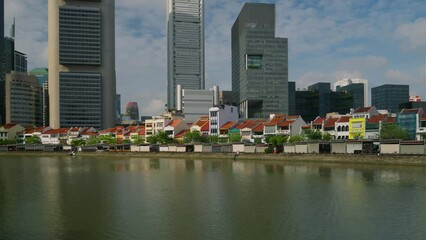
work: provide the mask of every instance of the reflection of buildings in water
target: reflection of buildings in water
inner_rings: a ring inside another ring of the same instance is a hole
[[[152,170],[156,169],[160,169],[160,160],[158,159],[150,159],[149,162],[149,168]]]
[[[185,160],[185,166],[186,170],[194,170],[195,168],[194,160]]]
[[[331,168],[329,167],[319,167],[318,170],[318,172],[320,176],[330,178],[331,176]]]
[[[363,180],[367,182],[371,182],[371,183],[375,181],[375,171],[373,170],[361,170],[362,174],[362,176]]]
[[[233,173],[244,173],[244,163],[242,162],[233,162],[232,165],[232,169]]]
[[[194,160],[194,167],[196,171],[197,172],[203,171],[202,170],[203,167],[202,164],[203,161],[201,160]]]
[[[393,170],[379,170],[377,176],[378,174],[378,180],[383,181],[381,182],[392,183],[396,183],[400,181],[400,175],[399,171]]]
[[[255,163],[243,162],[234,161],[233,163],[232,161],[232,169],[233,173],[238,173],[251,174],[249,175],[256,173],[256,165]]]
[[[284,173],[301,173],[305,174],[309,171],[308,170],[307,166],[288,165],[285,165],[284,168]]]

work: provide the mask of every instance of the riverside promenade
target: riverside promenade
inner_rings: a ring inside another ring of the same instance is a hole
[[[255,153],[241,153],[236,156],[234,160],[235,153],[199,153],[191,152],[179,153],[157,152],[140,152],[118,151],[109,151],[107,152],[77,152],[75,156],[70,156],[68,152],[0,152],[0,162],[3,155],[4,156],[63,156],[67,158],[97,157],[104,158],[112,157],[131,158],[154,158],[177,159],[206,160],[219,160],[240,161],[258,161],[281,162],[295,162],[306,163],[310,162],[321,163],[352,164],[396,165],[405,166],[417,166],[426,167],[426,155],[396,155],[374,154],[289,154],[281,153],[277,154]]]

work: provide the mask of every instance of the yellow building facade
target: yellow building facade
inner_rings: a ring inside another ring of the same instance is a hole
[[[366,118],[351,118],[349,121],[349,139],[364,139],[365,135],[366,125]]]

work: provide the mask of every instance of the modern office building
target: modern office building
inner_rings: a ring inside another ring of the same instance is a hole
[[[4,45],[3,41],[4,37],[4,0],[0,0],[0,81],[2,80],[4,76],[1,76],[4,71],[3,69],[4,65],[3,61],[4,57],[3,55],[4,51]]]
[[[364,79],[351,79],[347,78],[349,79],[343,79],[339,81],[337,81],[334,85],[334,90],[337,91],[343,87],[354,84],[362,84],[363,88],[362,93],[355,92],[354,93],[352,89],[352,93],[354,94],[354,103],[361,101],[358,96],[362,94],[363,96],[362,98],[363,106],[356,106],[359,107],[367,107],[370,105],[369,102],[369,95],[368,80]],[[358,105],[360,104],[355,104]]]
[[[48,69],[46,68],[34,68],[36,69],[32,69],[29,73],[30,75],[35,76],[38,82],[42,88],[42,113],[43,121],[42,126],[49,126],[49,105],[48,84]]]
[[[304,120],[308,122],[315,120],[318,116],[325,117],[328,113],[335,112],[341,114],[345,114],[349,112],[353,105],[353,95],[348,92],[336,92],[332,91],[330,83],[316,83],[316,84],[309,86],[307,90],[299,91],[299,90],[295,92],[296,98],[295,115],[301,115]]]
[[[14,70],[18,72],[21,72],[26,73],[27,71],[27,58],[26,54],[23,53],[18,51],[15,51],[14,54]]]
[[[167,103],[169,109],[176,109],[176,86],[181,85],[184,89],[201,90],[205,89],[205,79],[204,40],[204,0],[168,0],[167,5],[167,19],[168,73],[168,90]]]
[[[115,108],[116,85],[115,74],[115,0],[93,0],[87,1],[78,0],[74,1],[48,0],[48,12],[49,84],[50,112],[50,124],[51,128],[68,127],[94,127],[98,129],[105,129],[115,126],[116,115]]]
[[[177,85],[176,91],[177,95],[176,104],[176,110],[181,112],[185,115],[184,120],[187,122],[194,122],[198,120],[203,116],[208,116],[210,108],[220,105],[219,92],[219,87],[214,85],[213,89],[207,90],[200,90],[184,89],[181,85]]]
[[[290,82],[289,80],[288,85],[289,110],[288,114],[291,115],[296,115],[296,83],[294,82]]]
[[[126,106],[126,116],[127,116],[131,119],[129,120],[134,120],[139,121],[139,108],[137,103],[135,102],[128,102]]]
[[[357,109],[355,108],[364,107],[365,103],[365,95],[364,93],[365,89],[365,85],[361,83],[353,83],[355,84],[351,84],[344,86],[337,86],[337,92],[347,92],[352,94],[353,98],[352,108]]]
[[[116,94],[115,102],[115,106],[116,116],[117,121],[119,121],[121,117],[121,94]]]
[[[409,85],[386,84],[376,87],[372,88],[372,106],[374,106],[378,109],[383,110],[387,110],[391,113],[399,113],[399,104],[405,103],[409,101]]]
[[[42,109],[41,104],[42,88],[35,77],[26,73],[12,71],[12,72],[6,75],[6,96],[6,122],[11,123],[18,123],[23,126],[42,126]]]
[[[232,30],[232,89],[235,102],[239,104],[240,117],[245,118],[265,118],[274,113],[283,113],[288,114],[289,107],[288,100],[288,43],[286,38],[277,38],[275,35],[275,4],[245,3],[238,17],[233,25]]]

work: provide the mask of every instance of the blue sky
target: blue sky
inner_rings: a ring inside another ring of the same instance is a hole
[[[383,84],[409,84],[411,95],[419,95],[426,99],[425,65],[426,57],[426,0],[278,0],[276,1],[250,1],[276,4],[277,37],[285,37],[289,39],[289,79],[296,82],[297,87],[302,89],[316,82],[334,82],[342,78],[354,78],[361,77],[369,80],[370,88]],[[166,99],[166,0],[116,0],[116,56],[117,90],[122,96],[122,105],[129,101],[137,101],[142,115],[158,114],[163,110]],[[206,22],[206,86],[219,85],[221,89],[231,90],[231,28],[245,0],[205,0]],[[47,66],[47,0],[5,0],[6,32],[15,16],[17,24],[17,50],[27,53],[30,68]]]

